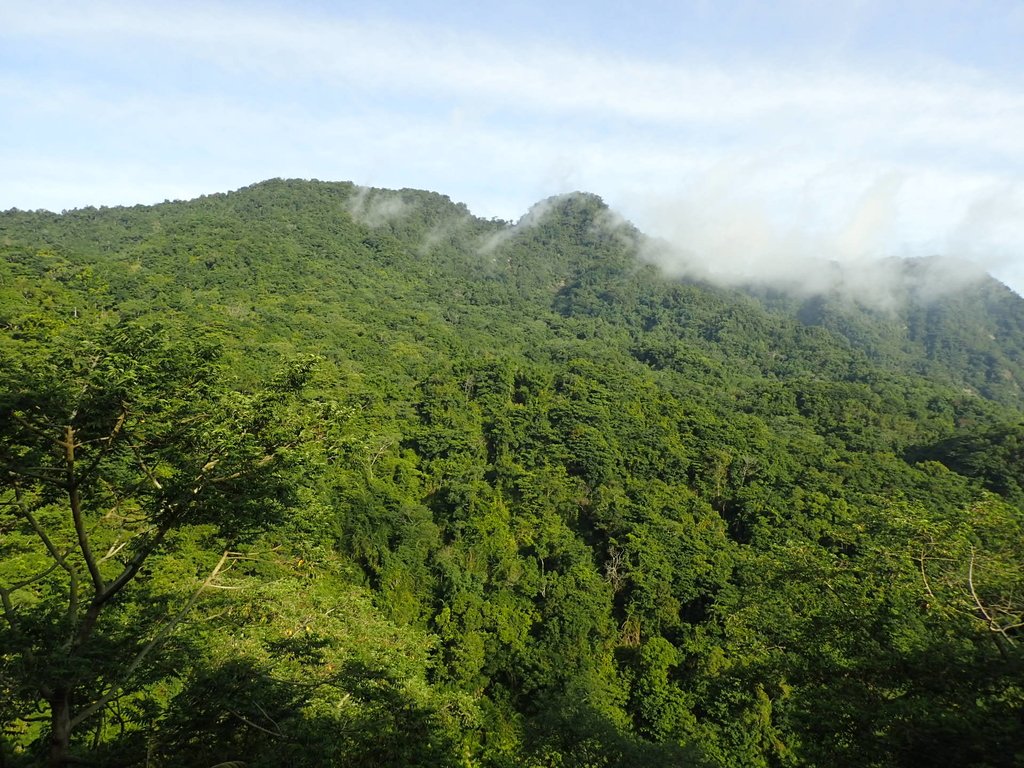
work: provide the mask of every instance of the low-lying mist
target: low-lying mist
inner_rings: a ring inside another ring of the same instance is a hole
[[[955,246],[968,238],[973,224],[993,217],[985,200],[974,201],[965,216],[934,242],[903,243],[897,250],[890,246],[899,227],[900,178],[892,174],[871,185],[835,226],[827,227],[820,220],[793,221],[786,226],[762,204],[726,189],[706,186],[689,195],[672,198],[632,198],[627,205],[640,231],[618,212],[609,208],[593,225],[623,238],[636,248],[638,260],[658,266],[668,277],[706,282],[720,287],[782,291],[798,297],[827,295],[883,310],[895,308],[908,299],[927,302],[975,283],[1000,267],[998,258],[985,259],[976,248]],[[403,220],[414,208],[398,191],[358,187],[345,208],[357,221],[374,228]],[[476,249],[481,258],[491,260],[506,243],[544,221],[567,195],[558,195],[536,203],[516,221],[482,236]],[[425,252],[444,241],[450,233],[467,225],[471,217],[463,207],[462,212],[433,226],[418,249]],[[941,240],[963,253],[945,252],[935,245]]]
[[[904,179],[893,173],[872,183],[852,205],[836,206],[829,217],[820,216],[820,210],[782,215],[765,201],[708,185],[679,198],[647,198],[630,200],[631,213],[648,238],[642,247],[642,258],[661,267],[668,275],[704,281],[723,287],[767,288],[804,296],[830,294],[880,309],[894,307],[910,296],[925,302],[976,282],[1006,265],[996,251],[986,252],[982,235],[972,242],[970,233],[981,229],[970,220],[985,218],[986,201],[977,199],[960,218],[938,232],[913,235],[900,203]]]

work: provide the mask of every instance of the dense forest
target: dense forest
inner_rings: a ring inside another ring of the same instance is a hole
[[[772,766],[1024,766],[1024,300],[989,277],[934,291],[935,259],[903,263],[897,301],[880,308],[838,289],[804,296],[759,288],[727,289],[668,276],[646,258],[651,242],[590,194],[548,199],[516,223],[479,219],[438,193],[366,189],[351,184],[273,180],[225,194],[146,207],[0,213],[0,765],[191,766]]]

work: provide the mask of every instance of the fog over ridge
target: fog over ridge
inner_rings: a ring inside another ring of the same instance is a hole
[[[909,217],[903,200],[910,185],[906,176],[887,172],[866,186],[858,199],[823,213],[821,209],[780,216],[761,196],[744,194],[741,186],[711,183],[697,185],[689,194],[676,197],[639,196],[626,202],[631,217],[650,238],[644,248],[644,258],[661,267],[667,274],[701,280],[725,287],[761,286],[804,295],[836,293],[872,306],[888,307],[907,295],[908,280],[914,280],[919,298],[935,297],[961,288],[1008,266],[1017,254],[998,244],[999,230],[1016,211],[1012,197],[997,198],[980,193],[940,231],[930,232]]]
[[[797,221],[785,229],[761,207],[749,201],[744,204],[711,195],[687,198],[632,201],[631,206],[643,223],[642,227],[609,206],[591,224],[607,233],[620,235],[636,249],[639,260],[659,267],[667,277],[699,281],[726,288],[769,289],[801,297],[830,295],[881,310],[894,309],[907,300],[929,302],[988,278],[1000,261],[924,249],[907,247],[895,254],[885,250],[886,236],[897,216],[895,200],[903,179],[891,174],[881,178],[866,191],[842,227],[832,231],[815,231]],[[480,247],[481,256],[489,256],[506,241],[546,220],[565,199],[590,193],[574,192],[553,196],[535,204],[517,221],[489,237]]]

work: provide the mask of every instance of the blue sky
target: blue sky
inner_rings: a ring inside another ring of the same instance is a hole
[[[366,185],[433,189],[465,203],[478,215],[515,219],[545,196],[575,189],[593,191],[644,230],[668,238],[709,274],[781,276],[804,269],[808,256],[865,264],[878,257],[944,254],[973,260],[1024,293],[1024,2],[667,2],[452,2],[298,3],[0,2],[0,210],[148,203],[230,189],[274,176],[350,180]]]

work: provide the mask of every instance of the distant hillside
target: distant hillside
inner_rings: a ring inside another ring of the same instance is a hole
[[[495,766],[1013,766],[1024,760],[1024,599],[1024,300],[988,277],[946,293],[933,291],[936,260],[902,263],[901,301],[883,307],[842,292],[797,297],[755,286],[739,290],[668,277],[646,259],[648,239],[593,195],[579,193],[543,200],[516,223],[480,219],[441,194],[312,181],[271,180],[228,193],[152,206],[0,214],[0,510],[0,587],[11,600],[0,639],[0,720],[4,765],[36,765],[49,747],[59,690],[79,714],[64,751],[99,765],[202,765]],[[132,586],[114,597],[67,602],[75,584],[116,584],[118,568],[131,568]],[[202,581],[225,552],[238,554],[228,591],[213,596]],[[168,488],[215,499],[199,514],[171,516]],[[67,444],[93,489],[72,514]],[[216,489],[243,476],[217,467],[242,458],[258,482]],[[89,535],[107,552],[93,569],[80,541]],[[161,640],[145,663],[127,664],[153,637]],[[130,559],[155,540],[144,570]]]

